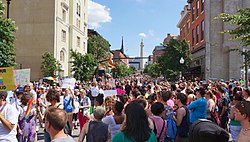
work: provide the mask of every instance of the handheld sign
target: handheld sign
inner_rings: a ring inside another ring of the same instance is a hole
[[[15,90],[14,76],[13,67],[7,67],[5,68],[0,68],[0,91],[6,91]]]

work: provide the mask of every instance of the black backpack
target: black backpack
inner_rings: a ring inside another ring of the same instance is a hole
[[[211,121],[209,120],[202,119],[195,121],[191,126],[189,132],[189,142],[228,142],[229,138],[229,135],[227,131],[220,127],[218,125]]]

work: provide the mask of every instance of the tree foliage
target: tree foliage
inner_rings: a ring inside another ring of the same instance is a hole
[[[93,75],[94,75],[95,67],[96,66],[98,65],[97,61],[93,56],[92,54],[88,54],[82,55],[81,53],[71,50],[70,51],[70,55],[71,59],[70,63],[72,63],[72,67],[73,77],[77,79],[82,81],[86,81],[90,79],[92,79]]]
[[[230,33],[228,34],[233,35],[233,38],[231,39],[237,39],[241,40],[241,44],[244,46],[246,46],[250,45],[250,8],[245,8],[247,9],[240,9],[238,10],[238,14],[234,14],[230,15],[231,14],[222,13],[215,19],[220,19],[225,22],[229,22],[231,24],[236,25],[236,28],[232,29],[228,29],[223,32],[226,33]]]
[[[191,55],[189,51],[189,47],[186,41],[179,41],[175,39],[171,39],[168,45],[164,45],[165,47],[165,52],[162,57],[161,55],[158,59],[159,64],[161,72],[161,74],[170,79],[177,79],[178,76],[181,71],[184,72],[189,66],[191,62]],[[184,60],[184,64],[180,64],[180,60],[182,56]]]
[[[56,77],[56,76],[61,69],[60,64],[54,57],[52,53],[50,52],[45,52],[42,56],[41,70],[43,74],[43,76],[49,76]]]
[[[152,77],[159,77],[161,74],[161,66],[160,68],[159,64],[150,64],[146,66],[144,70],[144,74],[145,73]]]
[[[88,53],[93,55],[95,59],[97,59],[99,61],[104,59],[108,59],[110,55],[110,46],[109,42],[102,37],[103,36],[97,35],[93,35],[89,37],[88,42]]]
[[[134,74],[138,71],[137,70],[134,66],[129,66],[130,74]]]
[[[0,67],[7,67],[14,66],[16,65],[15,60],[15,53],[14,42],[15,38],[14,33],[15,33],[17,28],[16,27],[14,23],[15,22],[10,19],[8,19],[4,17],[4,9],[2,1],[0,1]]]
[[[223,32],[223,33],[227,33],[233,36],[231,39],[232,40],[239,40],[241,41],[241,45],[245,46],[249,46],[250,44],[250,8],[247,8],[243,9],[239,9],[237,14],[232,14],[232,15],[224,13],[222,13],[217,17],[214,19],[221,20],[224,22],[226,22],[236,26],[234,29],[228,29]],[[229,51],[235,51],[239,52],[240,55],[245,56],[244,65],[250,65],[250,50],[244,51],[240,49],[232,49]]]
[[[113,67],[112,72],[115,78],[120,78],[131,75],[131,74],[135,74],[136,73],[136,69],[133,67],[128,67],[128,66],[124,64],[115,63],[113,64],[117,67],[116,68],[115,70]]]

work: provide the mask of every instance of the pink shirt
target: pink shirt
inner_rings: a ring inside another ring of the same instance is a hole
[[[115,89],[117,90],[117,94],[119,95],[124,94],[126,94],[125,90],[123,90],[119,88]]]
[[[164,142],[166,136],[167,128],[167,121],[162,119],[161,117],[157,116],[152,116],[150,117],[153,122],[154,122],[156,126],[155,126],[157,130],[156,138],[157,137],[158,138],[161,132],[163,125],[163,121],[165,121],[165,125],[163,131],[159,140],[161,140],[158,142]]]
[[[167,105],[172,107],[172,109],[175,105],[174,101],[170,99],[167,101]]]

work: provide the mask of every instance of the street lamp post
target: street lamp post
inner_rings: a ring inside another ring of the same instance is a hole
[[[182,76],[183,67],[182,67],[185,61],[184,60],[182,56],[180,60],[181,70],[180,75],[180,79],[181,81],[183,74]]]
[[[12,0],[6,0],[7,2],[7,18],[9,18],[9,15],[10,11],[9,13],[10,9],[10,1]]]

